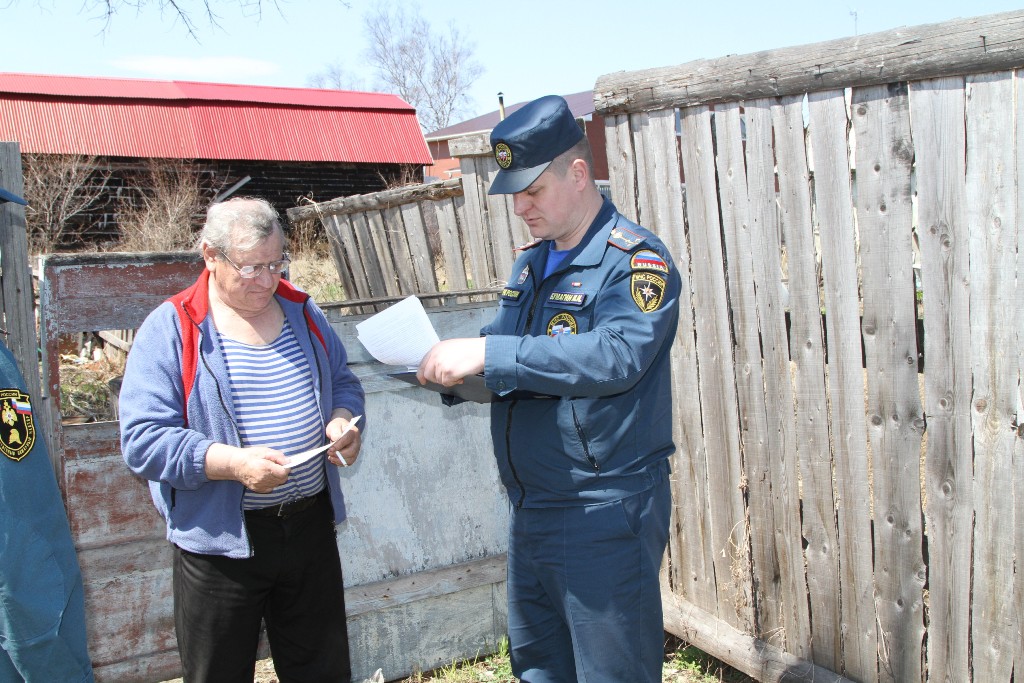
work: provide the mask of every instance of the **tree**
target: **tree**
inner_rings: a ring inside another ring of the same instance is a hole
[[[375,70],[383,90],[395,92],[416,108],[421,125],[427,132],[448,126],[455,116],[464,113],[470,103],[468,92],[485,69],[474,59],[474,45],[461,34],[453,23],[449,23],[446,32],[436,33],[417,9],[408,10],[405,6],[382,3],[364,17],[364,23],[370,43],[366,57]]]
[[[365,86],[359,78],[344,68],[343,64],[339,61],[327,65],[320,71],[313,74],[306,79],[307,86],[312,88],[346,90],[366,90]]]
[[[215,5],[238,5],[246,15],[259,19],[265,7],[270,6],[280,12],[279,0],[199,0],[199,8],[195,10],[189,8],[190,0],[85,0],[83,9],[96,12],[105,18],[107,28],[111,24],[116,14],[124,10],[139,12],[148,7],[156,7],[163,14],[167,14],[181,22],[191,37],[198,38],[198,29],[194,15],[194,11],[203,14],[210,25],[219,27],[218,16],[215,11]]]
[[[23,156],[24,162],[24,196],[27,201],[26,220],[29,236],[29,248],[32,253],[44,253],[74,238],[78,238],[86,226],[78,224],[91,209],[108,200],[107,186],[111,175],[94,156],[69,155],[27,154]]]
[[[195,164],[186,160],[165,160],[149,159],[142,172],[126,181],[128,191],[123,195],[118,211],[120,238],[116,248],[121,251],[170,251],[190,248],[194,241],[196,229],[202,224],[204,210],[223,188],[224,183],[209,173],[205,173]]]

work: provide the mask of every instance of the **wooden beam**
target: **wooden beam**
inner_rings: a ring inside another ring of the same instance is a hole
[[[444,596],[478,586],[505,582],[506,578],[506,553],[496,555],[476,560],[369,584],[346,588],[346,607],[349,617],[430,598]]]
[[[794,656],[782,649],[746,634],[675,594],[663,585],[662,594],[665,630],[729,665],[764,683],[786,682],[791,683],[854,683],[839,674]]]
[[[364,195],[357,195],[339,198],[320,203],[315,203],[286,210],[287,216],[292,223],[317,219],[323,217],[386,209],[409,203],[428,200],[434,201],[462,194],[461,178],[454,178],[432,183],[407,186]]]
[[[1011,69],[1024,66],[1024,9],[985,16],[896,29],[871,34],[761,52],[688,62],[682,65],[608,74],[598,78],[595,88],[595,113],[602,116],[764,97],[775,97],[836,88],[853,87]]]
[[[490,132],[482,132],[451,139],[448,143],[451,156],[456,158],[466,156],[476,156],[491,155]]]

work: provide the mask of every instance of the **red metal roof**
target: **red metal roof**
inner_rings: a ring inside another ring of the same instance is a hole
[[[412,107],[394,94],[188,82],[0,73],[0,140],[18,141],[23,153],[55,153],[164,158],[430,164],[432,160]]]

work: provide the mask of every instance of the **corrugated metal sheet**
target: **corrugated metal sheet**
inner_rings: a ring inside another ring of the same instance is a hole
[[[0,139],[19,141],[23,153],[56,153],[165,158],[430,164],[432,160],[412,107],[394,95],[327,90],[120,79],[101,79],[0,73]]]

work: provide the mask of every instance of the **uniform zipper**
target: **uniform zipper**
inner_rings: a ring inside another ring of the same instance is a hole
[[[525,488],[518,476],[512,460],[511,433],[512,417],[517,401],[513,400],[509,405],[506,422],[505,438],[506,442],[506,457],[510,471],[520,491],[520,496],[516,505],[517,509],[522,508],[525,500]],[[538,292],[536,278],[531,267],[530,274],[532,289],[534,294],[524,326],[524,334],[530,334],[533,320],[540,297]]]

